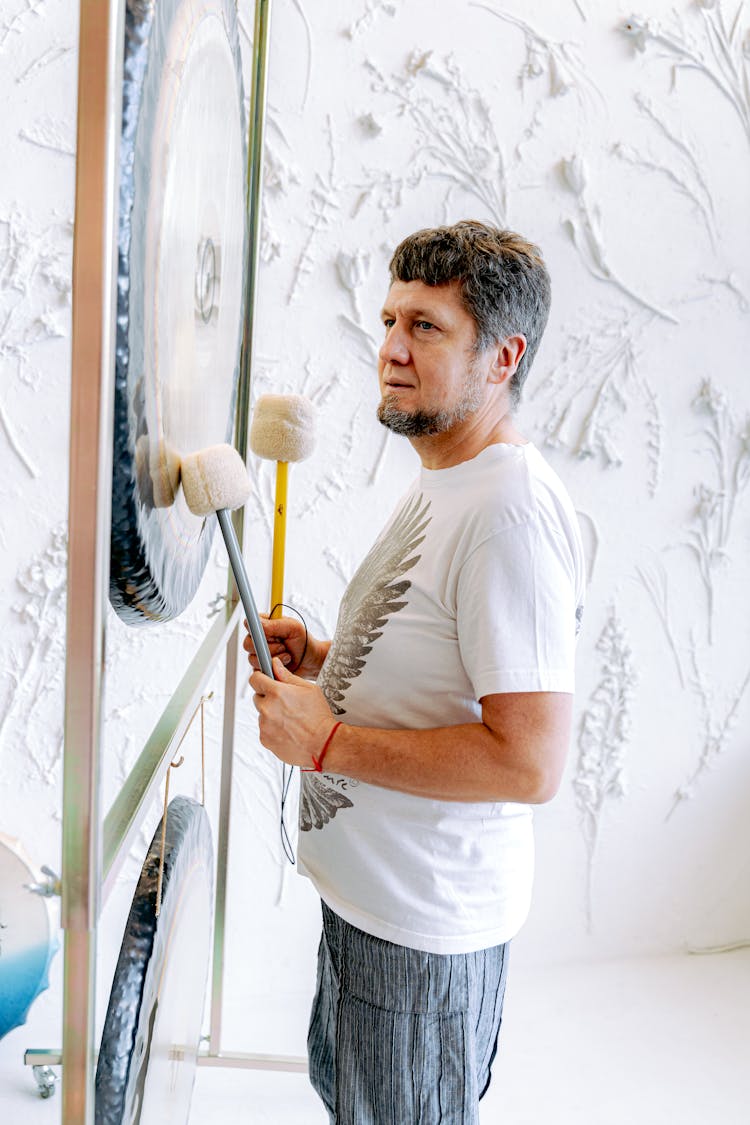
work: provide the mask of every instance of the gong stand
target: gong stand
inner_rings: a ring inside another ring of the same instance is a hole
[[[197,1060],[202,1065],[293,1071],[308,1069],[304,1058],[224,1052],[221,1045],[228,846],[240,632],[242,609],[230,575],[228,598],[167,705],[106,817],[102,820],[100,802],[104,636],[109,580],[111,516],[119,158],[122,99],[124,0],[80,0],[77,151],[73,267],[71,414],[64,752],[63,756],[62,921],[64,936],[63,1050],[28,1050],[25,1063],[42,1068],[62,1064],[62,1125],[94,1125],[95,1022],[97,926],[102,908],[220,658],[226,657],[211,994],[210,1035]],[[269,29],[270,0],[256,0],[248,149],[247,205],[248,239],[241,363],[235,424],[235,445],[246,459],[254,317],[259,254],[260,201]],[[238,537],[243,543],[243,512],[233,513]]]

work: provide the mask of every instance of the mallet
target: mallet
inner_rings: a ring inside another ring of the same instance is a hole
[[[154,443],[145,432],[138,439],[135,446],[135,468],[140,497],[147,507],[164,508],[171,506],[174,502],[180,476],[180,458],[162,436]]]
[[[255,405],[249,439],[251,449],[259,457],[276,462],[276,481],[272,563],[271,598],[272,617],[280,616],[283,598],[288,482],[288,463],[304,460],[311,454],[314,446],[314,406],[306,396],[266,394],[260,397]]]
[[[230,562],[262,671],[273,679],[272,663],[270,653],[251,590],[246,570],[229,511],[244,505],[250,493],[250,484],[246,468],[240,455],[234,447],[224,444],[206,448],[183,458],[181,465],[181,480],[186,503],[195,516],[205,516],[215,513],[224,538]]]

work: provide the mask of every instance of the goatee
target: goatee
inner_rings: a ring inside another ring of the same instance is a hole
[[[421,410],[407,412],[399,408],[397,395],[385,395],[377,409],[377,418],[385,427],[397,434],[408,437],[416,437],[443,433],[450,429],[455,422],[463,419],[456,418],[456,411],[442,411],[431,413]]]
[[[467,372],[464,384],[462,398],[453,409],[430,412],[418,409],[410,413],[400,408],[398,395],[392,393],[384,395],[377,409],[378,421],[393,432],[408,437],[418,437],[446,433],[477,410],[482,403],[485,383],[481,373],[476,366],[472,365]]]

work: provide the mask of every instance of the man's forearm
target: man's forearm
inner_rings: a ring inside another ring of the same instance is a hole
[[[452,726],[427,729],[378,729],[347,724],[346,715],[329,742],[334,720],[321,687],[287,671],[280,659],[274,659],[274,680],[257,670],[251,677],[262,745],[289,764],[309,768],[318,762],[325,746],[325,770],[382,787],[431,798],[472,802],[477,801],[539,803],[552,799],[559,785],[570,740],[572,717],[572,694],[548,692],[498,693],[481,697],[481,721]],[[327,652],[327,642],[315,642],[305,664],[318,653]]]
[[[429,798],[470,802],[495,801],[538,803],[551,799],[558,785],[557,769],[550,770],[544,746],[511,745],[481,722],[426,730],[392,730],[368,728],[343,724],[337,730],[326,755],[324,769],[371,784]]]

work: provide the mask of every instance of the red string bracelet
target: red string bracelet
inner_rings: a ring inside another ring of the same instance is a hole
[[[312,755],[313,767],[302,768],[302,772],[322,772],[323,761],[334,736],[338,728],[342,725],[341,721],[337,721],[332,728],[318,756]]]

